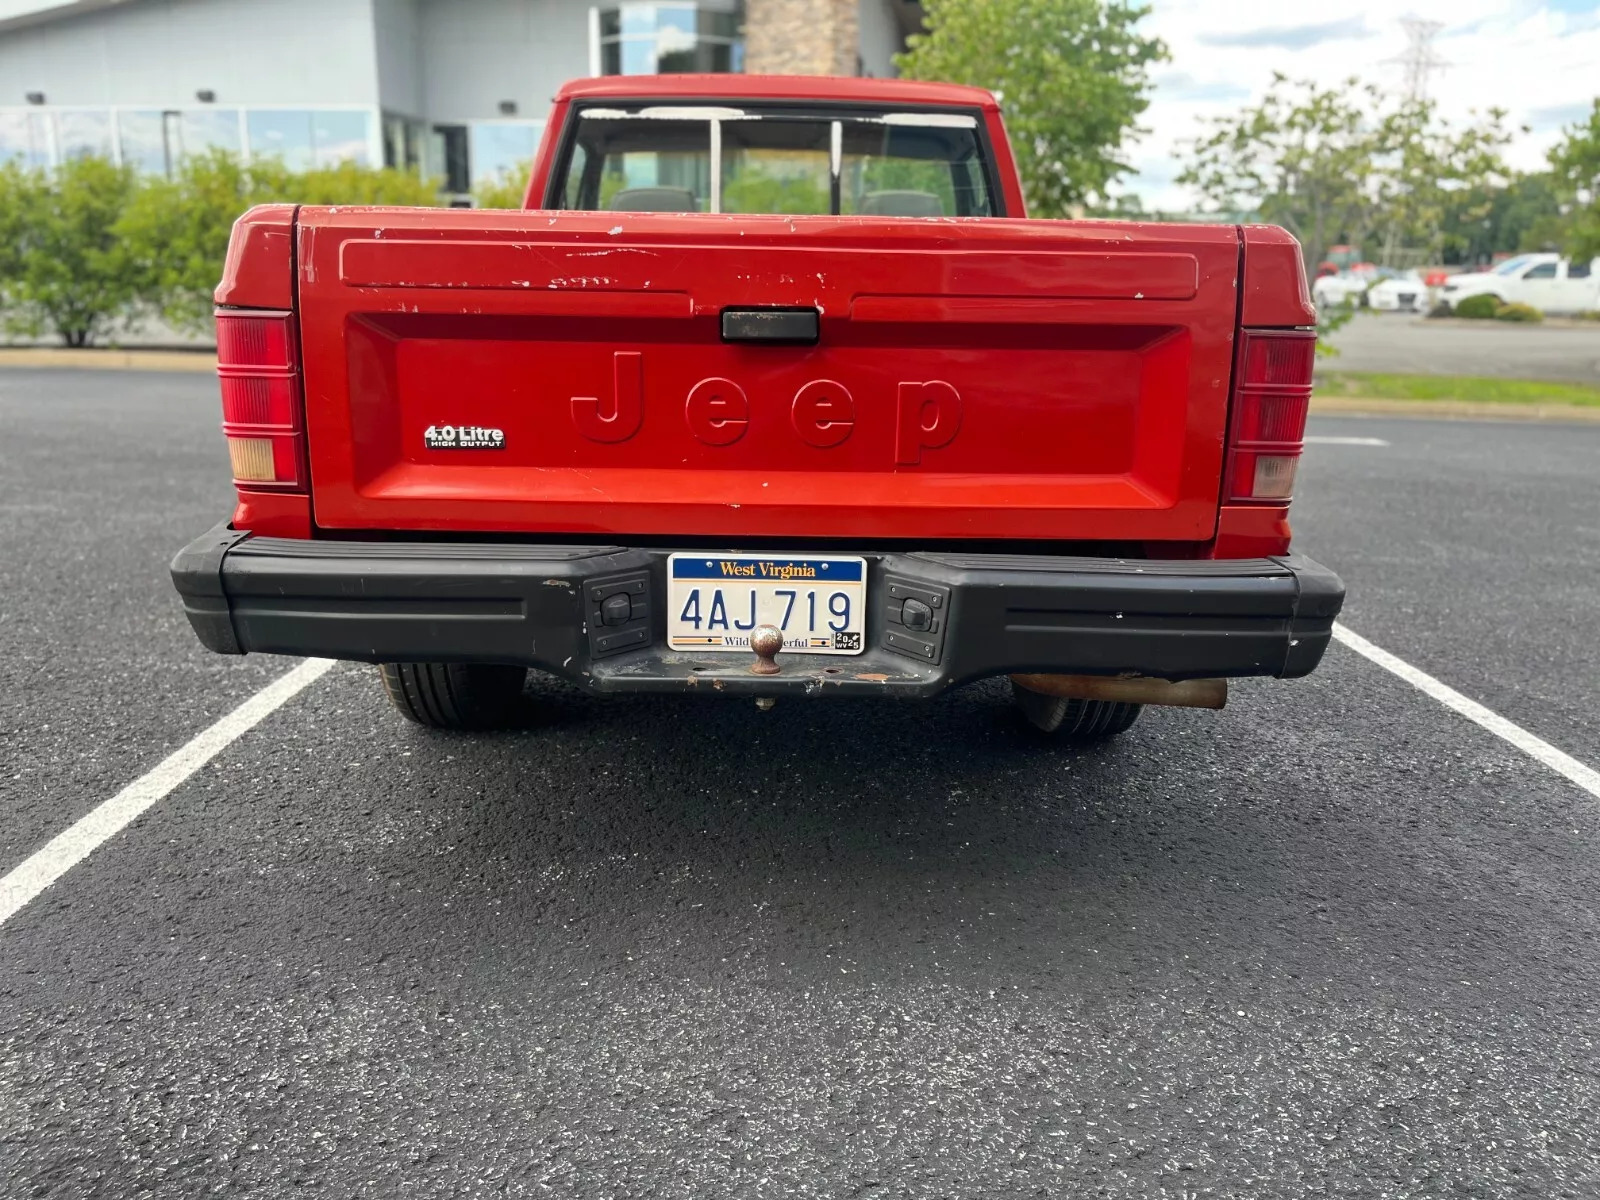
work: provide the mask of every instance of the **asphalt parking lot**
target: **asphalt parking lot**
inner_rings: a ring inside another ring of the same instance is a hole
[[[1153,710],[1113,746],[1071,753],[1019,729],[997,685],[974,686],[922,707],[868,701],[755,708],[703,700],[590,701],[553,685],[531,689],[525,729],[465,739],[407,727],[387,708],[370,667],[334,666],[0,925],[0,1195],[23,1197],[167,1195],[812,1197],[1585,1197],[1600,1194],[1600,798],[1340,644],[1308,681],[1242,683],[1222,714]],[[186,628],[165,575],[171,552],[228,511],[213,382],[201,375],[0,372],[6,451],[0,499],[0,876],[294,664],[208,656]],[[1600,427],[1324,418],[1311,451],[1296,512],[1299,545],[1346,576],[1348,627],[1590,766],[1600,766]]]
[[[1600,385],[1600,324],[1556,323],[1534,326],[1482,320],[1427,320],[1414,314],[1362,311],[1330,338],[1340,354],[1320,362],[1321,368],[1336,371],[1482,376],[1572,382]]]

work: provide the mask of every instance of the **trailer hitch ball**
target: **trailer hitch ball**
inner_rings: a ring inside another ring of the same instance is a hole
[[[751,632],[750,645],[757,659],[750,667],[751,673],[759,675],[775,675],[781,673],[781,668],[775,661],[777,655],[784,647],[784,638],[782,633],[777,627],[770,625],[759,625]]]

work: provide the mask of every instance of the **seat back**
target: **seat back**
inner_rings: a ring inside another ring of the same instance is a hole
[[[627,189],[617,192],[610,202],[610,209],[614,211],[689,213],[698,211],[698,205],[692,191],[686,188],[653,186]]]
[[[942,202],[939,197],[932,193],[912,190],[884,190],[867,193],[863,200],[861,212],[868,215],[919,217],[936,217],[945,215]]]

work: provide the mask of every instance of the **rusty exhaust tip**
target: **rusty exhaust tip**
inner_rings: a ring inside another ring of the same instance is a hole
[[[771,625],[759,625],[751,632],[750,647],[757,657],[757,661],[750,666],[750,673],[758,675],[775,675],[781,672],[781,668],[775,660],[778,653],[783,649],[784,643],[783,633],[777,628]]]
[[[1227,679],[1218,678],[1175,681],[1146,677],[1021,674],[1010,677],[1018,686],[1033,692],[1061,698],[1193,708],[1223,709],[1227,698]]]

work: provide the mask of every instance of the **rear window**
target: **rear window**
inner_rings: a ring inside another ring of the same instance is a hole
[[[591,108],[579,110],[569,128],[560,208],[574,210],[877,215],[922,217],[998,215],[987,174],[977,118],[963,113],[877,111],[825,117],[739,110],[650,106],[633,109]]]

